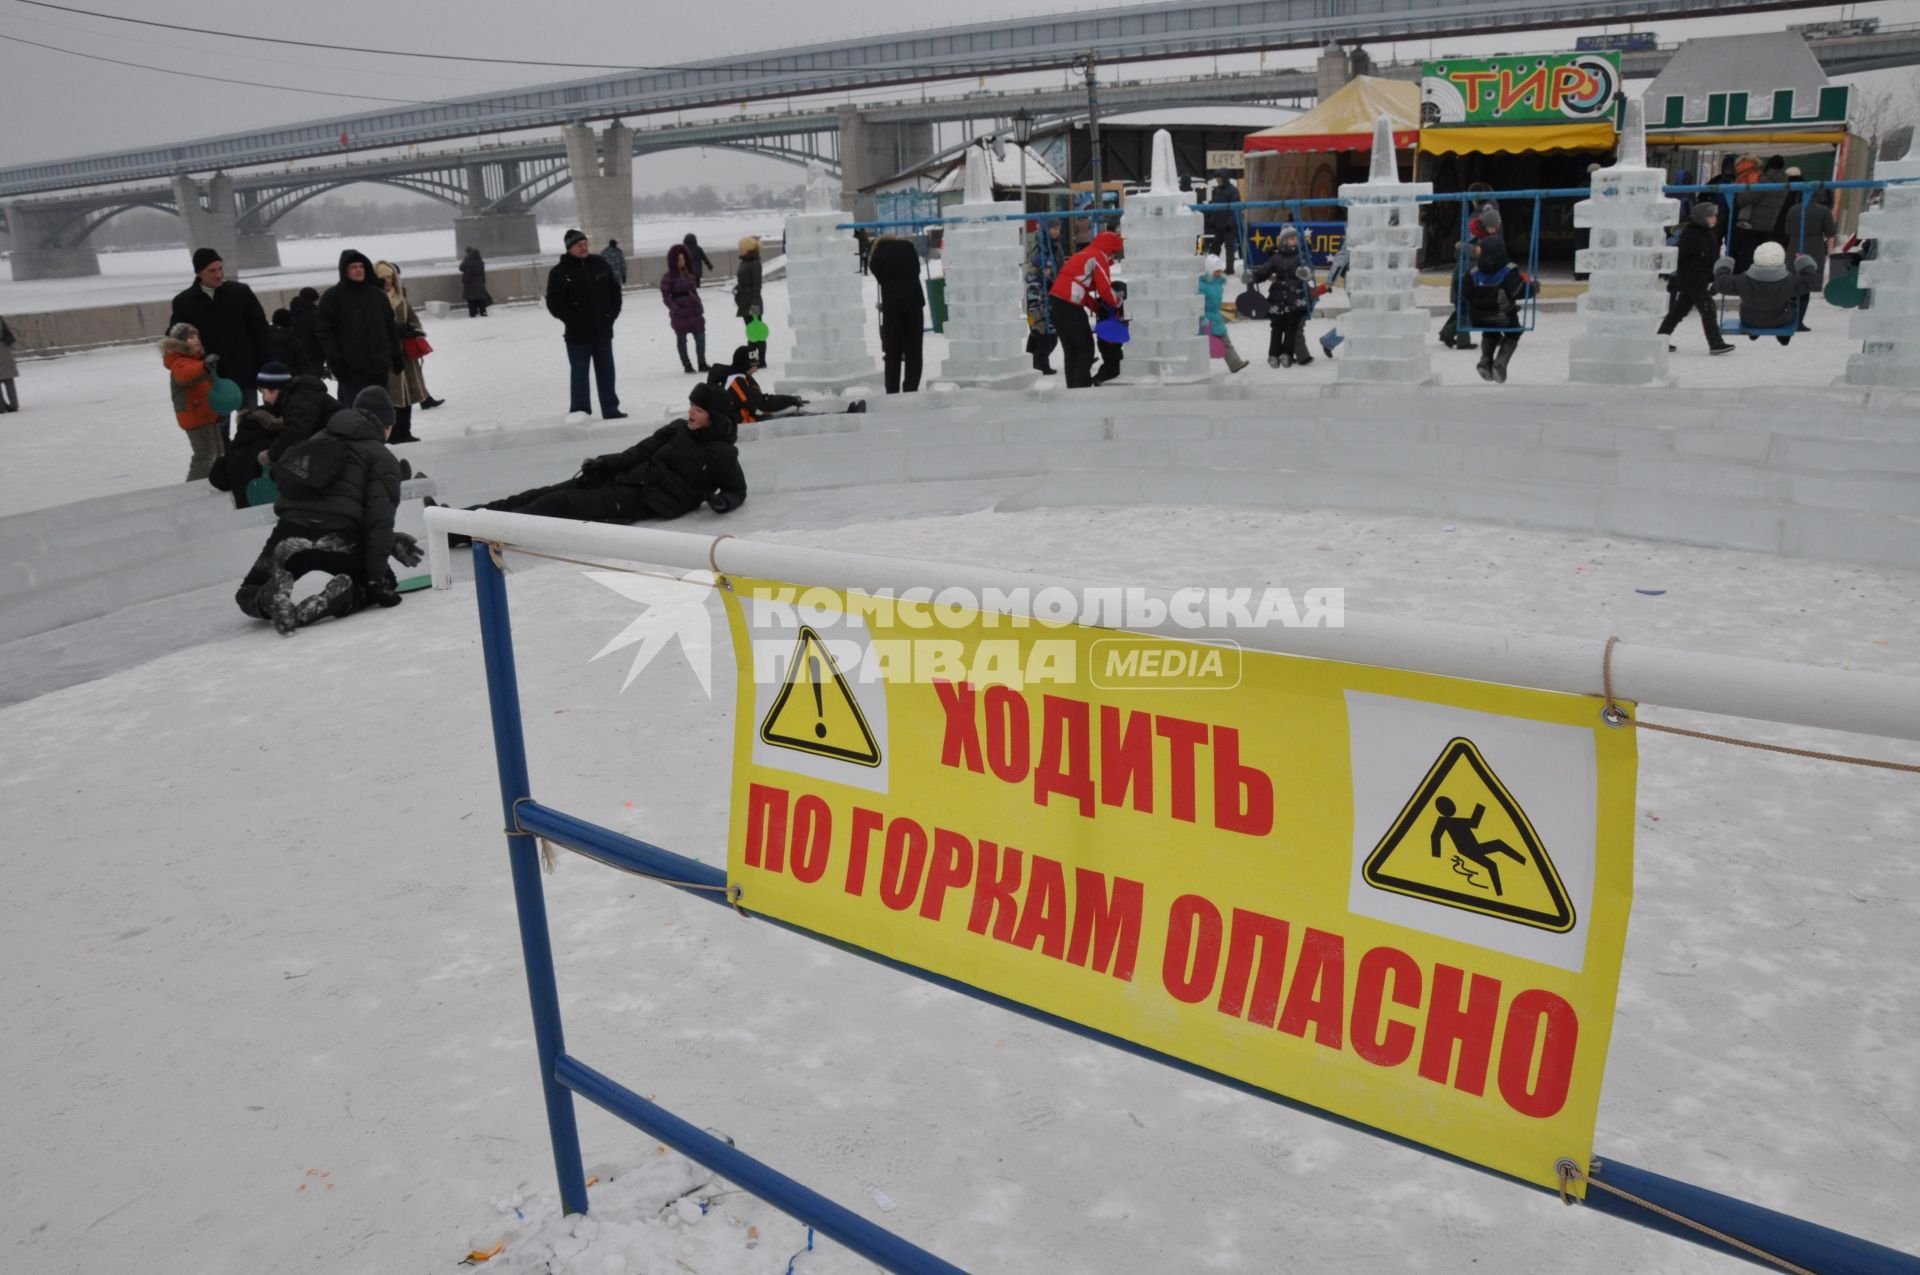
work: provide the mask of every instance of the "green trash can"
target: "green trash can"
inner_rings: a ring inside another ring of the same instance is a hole
[[[932,329],[936,333],[943,332],[947,316],[947,311],[944,294],[944,276],[938,276],[928,279],[927,288]]]

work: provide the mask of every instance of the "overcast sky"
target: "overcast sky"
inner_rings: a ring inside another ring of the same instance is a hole
[[[617,0],[576,0],[530,5],[520,0],[333,0],[329,4],[263,4],[256,0],[62,0],[74,7],[222,31],[396,50],[577,63],[582,70],[444,62],[258,44],[203,34],[146,28],[1,1],[0,58],[6,125],[0,132],[0,165],[81,155],[374,109],[387,103],[204,81],[82,59],[17,43],[20,39],[115,59],[234,79],[414,101],[596,74],[586,63],[659,64],[936,24],[899,20],[907,9],[845,0],[711,0],[697,7]],[[799,170],[775,161],[705,149],[638,160],[641,187],[795,181]],[[1920,0],[1883,1],[1701,21],[1649,23],[1664,43],[1695,35],[1777,30],[1785,24],[1845,16],[1878,16],[1884,25],[1920,22]],[[1575,30],[1369,47],[1379,61],[1453,52],[1487,53],[1570,47]],[[914,11],[943,25],[1008,17],[1012,0],[944,0]],[[1114,68],[1119,76],[1159,76],[1213,68],[1211,61]],[[1301,50],[1268,55],[1269,67],[1308,66],[1313,53]],[[1107,6],[1044,0],[1024,13]],[[910,96],[914,89],[894,87],[854,97],[877,100]],[[1055,74],[1007,79],[996,86],[1061,82]],[[1247,69],[1257,57],[1218,59],[1221,70]]]

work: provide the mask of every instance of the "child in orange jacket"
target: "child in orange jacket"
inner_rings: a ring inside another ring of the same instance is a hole
[[[171,401],[178,425],[185,432],[193,452],[186,480],[192,482],[204,479],[212,472],[224,450],[219,427],[220,416],[211,409],[210,395],[219,355],[205,352],[197,330],[191,324],[181,323],[174,326],[160,342],[163,362],[168,371]]]

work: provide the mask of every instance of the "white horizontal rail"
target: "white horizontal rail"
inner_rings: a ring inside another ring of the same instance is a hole
[[[986,590],[1065,588],[1075,593],[1116,588],[1114,584],[968,565],[914,560],[645,528],[567,521],[496,512],[433,508],[425,514],[435,587],[452,586],[449,531],[557,554],[644,563],[687,570],[717,566],[721,572],[804,585],[864,591],[958,588],[983,596]],[[1613,683],[1617,697],[1637,703],[1908,740],[1920,740],[1920,678],[1699,652],[1622,642],[1613,650]],[[1572,638],[1348,611],[1342,627],[1195,628],[1168,623],[1140,631],[1198,642],[1233,642],[1250,649],[1578,694],[1600,695],[1605,639]],[[1174,589],[1147,588],[1147,595],[1168,599]]]

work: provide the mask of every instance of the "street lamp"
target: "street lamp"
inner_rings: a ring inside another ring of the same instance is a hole
[[[1026,157],[1028,145],[1033,135],[1034,118],[1031,111],[1024,106],[1012,115],[1011,121],[1014,139],[1019,150],[1019,172],[1021,219],[1020,224],[1023,255],[1026,247],[1026,230],[1028,206]]]

